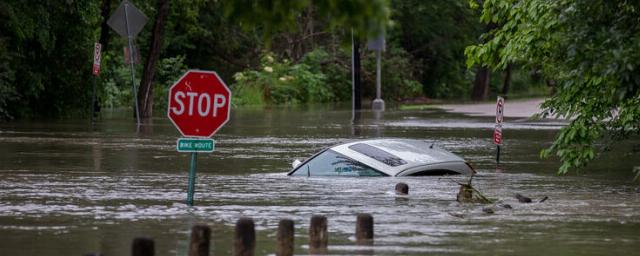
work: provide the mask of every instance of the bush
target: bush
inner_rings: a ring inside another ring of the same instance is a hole
[[[334,101],[336,97],[331,89],[327,85],[327,76],[318,70],[313,70],[311,66],[304,63],[293,64],[288,59],[278,60],[272,53],[265,53],[261,58],[260,70],[246,70],[235,74],[234,78],[236,82],[232,87],[234,95],[234,104],[241,105],[287,104],[313,103]]]
[[[332,101],[334,102],[351,101],[351,96],[352,85],[351,80],[351,71],[349,66],[340,65],[347,60],[350,62],[350,54],[343,51],[338,51],[336,56],[332,56],[322,48],[319,48],[308,53],[302,58],[301,62],[309,66],[312,72],[325,74],[326,79],[326,83],[324,87],[328,89],[332,94]]]
[[[340,51],[334,57],[320,47],[308,53],[296,64],[291,63],[288,59],[278,60],[272,53],[267,53],[262,56],[259,70],[245,70],[234,75],[236,82],[232,88],[235,97],[234,104],[243,105],[286,104],[315,103],[347,101],[351,99],[351,81],[350,52]],[[420,96],[422,92],[422,85],[416,79],[414,74],[418,71],[413,67],[410,56],[403,50],[399,48],[391,48],[382,60],[382,83],[383,97],[391,100]],[[363,55],[363,97],[368,98],[375,98],[375,58],[374,54]]]
[[[133,106],[133,100],[131,96],[131,77],[129,65],[123,64],[124,60],[122,55],[111,52],[105,52],[102,57],[102,66],[100,78],[102,78],[102,84],[98,84],[98,99],[102,105],[110,109],[128,106]],[[135,82],[139,84],[139,80]]]
[[[10,61],[9,51],[6,47],[3,41],[0,38],[0,121],[6,119],[12,119],[13,117],[8,108],[10,104],[18,100],[18,94],[14,85],[15,77],[15,71],[11,68]]]
[[[154,109],[159,110],[167,110],[169,88],[189,69],[184,62],[186,57],[183,55],[179,55],[179,56],[161,59],[156,67],[157,72],[155,77],[153,95],[154,93]]]
[[[404,50],[398,47],[388,47],[387,51],[382,53],[381,64],[381,81],[382,99],[397,100],[404,98],[410,98],[422,95],[422,84],[417,81],[416,75],[418,71],[413,64],[411,56]],[[365,87],[364,93],[364,97],[375,98],[376,90],[376,61],[375,52],[371,51],[367,51],[365,56],[362,61],[362,69],[363,73],[362,80]]]

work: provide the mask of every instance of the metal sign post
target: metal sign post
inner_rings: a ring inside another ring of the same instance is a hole
[[[92,103],[90,109],[91,107],[92,119],[91,117],[92,123],[95,122],[96,116],[96,78],[100,73],[101,51],[102,44],[96,42],[94,46],[94,54],[92,71],[93,77],[93,82]]]
[[[500,124],[496,124],[494,131],[493,138],[494,140],[494,144],[496,144],[497,149],[496,156],[496,160],[498,164],[500,161],[500,146],[502,143],[502,125]]]
[[[130,64],[131,75],[132,89],[132,94],[134,98],[137,125],[139,128],[140,124],[140,114],[139,110],[137,92],[135,82],[135,72],[134,61],[131,61]],[[128,46],[130,55],[133,54],[132,39],[133,39],[130,30],[128,12],[129,6],[128,1],[124,1],[125,25],[126,26]]]
[[[495,143],[497,148],[496,153],[496,161],[499,165],[500,161],[500,147],[502,144],[502,125],[504,117],[503,118],[504,106],[504,98],[499,96],[497,98],[495,123],[496,123],[493,136],[494,142]]]
[[[188,178],[187,205],[193,206],[194,197],[195,191],[195,184],[197,164],[197,156],[198,152],[207,152],[209,153],[214,151],[214,141],[211,139],[189,138],[179,138],[177,141],[177,152],[191,152],[191,157]]]
[[[130,55],[134,54],[133,47],[133,40],[142,29],[147,21],[147,17],[132,4],[125,0],[120,5],[106,23],[120,35],[127,38],[128,46]],[[135,72],[134,61],[130,61],[132,93],[134,98],[137,126],[140,127],[140,117],[135,79]]]
[[[351,30],[352,40],[352,60],[351,64],[352,72],[352,122],[356,123],[360,120],[361,100],[361,76],[360,71],[361,67],[360,58],[360,50],[359,41],[356,34]]]
[[[372,109],[375,111],[385,111],[385,103],[383,99],[381,99],[381,53],[385,48],[385,41],[384,34],[373,39],[370,39],[367,43],[367,49],[376,51],[376,97],[372,103]]]
[[[192,152],[191,154],[191,158],[189,172],[188,183],[187,200],[187,204],[188,206],[192,206],[194,205],[193,200],[194,202],[195,184],[196,173],[197,161],[197,152]]]

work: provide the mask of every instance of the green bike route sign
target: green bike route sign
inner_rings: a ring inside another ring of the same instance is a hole
[[[177,141],[177,152],[213,152],[215,147],[214,139],[212,139],[179,138]]]

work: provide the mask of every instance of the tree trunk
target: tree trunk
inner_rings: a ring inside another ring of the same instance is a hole
[[[101,12],[102,19],[101,28],[99,42],[102,46],[102,50],[104,53],[107,49],[110,37],[109,34],[110,29],[107,23],[108,20],[110,16],[109,17],[111,6],[111,0],[104,0],[102,1]]]
[[[557,84],[555,80],[553,79],[546,79],[546,83],[549,88],[551,88],[551,95],[554,95],[556,91],[556,86]]]
[[[502,92],[503,97],[506,97],[509,91],[511,84],[512,66],[512,64],[508,64],[505,71],[505,76],[504,76]]]
[[[158,12],[153,27],[152,36],[150,42],[150,49],[144,68],[140,86],[138,92],[139,106],[141,118],[148,118],[152,117],[153,103],[153,83],[155,75],[155,70],[157,62],[160,56],[160,52],[162,48],[163,40],[164,36],[165,22],[168,15],[169,7],[169,0],[157,0],[157,8]]]
[[[472,100],[477,101],[483,101],[487,99],[489,89],[490,81],[490,71],[488,67],[483,65],[484,66],[478,67],[474,83],[473,82],[473,87],[471,96]],[[486,25],[484,29],[486,33],[490,33],[489,32],[497,27],[497,24],[491,22]],[[482,6],[483,0],[477,0],[481,7]],[[484,41],[486,44],[486,38]]]
[[[482,101],[487,99],[488,92],[490,80],[490,72],[487,67],[483,66],[478,68],[473,86],[471,98],[475,101]]]

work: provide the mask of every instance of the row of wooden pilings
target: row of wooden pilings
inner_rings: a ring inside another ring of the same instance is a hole
[[[255,227],[253,219],[246,217],[242,217],[236,222],[234,239],[233,244],[233,255],[238,256],[250,256],[254,255],[256,243],[255,232]],[[326,254],[328,246],[328,222],[326,217],[321,215],[315,215],[311,217],[309,229],[309,254]],[[188,251],[188,256],[208,256],[210,251],[211,229],[205,225],[194,225],[191,230],[190,241]],[[276,255],[283,256],[294,255],[294,220],[284,219],[279,222],[276,238]],[[373,217],[369,214],[358,214],[356,221],[355,236],[357,245],[373,245],[374,225]],[[155,244],[152,239],[140,237],[133,239],[131,253],[132,256],[151,256],[155,255]],[[88,255],[102,255],[98,253],[96,254],[85,254]]]
[[[255,227],[253,219],[246,217],[242,217],[236,222],[233,246],[233,256],[250,256],[254,255],[255,247]],[[309,254],[326,254],[328,246],[328,222],[326,217],[321,215],[315,215],[311,217],[309,229]],[[193,225],[191,231],[188,253],[189,256],[208,256],[210,251],[211,229],[205,225]],[[286,256],[293,255],[294,251],[294,220],[284,219],[279,222],[276,238],[277,239],[276,250],[276,255],[281,256]],[[355,236],[357,245],[372,245],[374,236],[374,218],[369,214],[358,214],[356,220]],[[135,238],[132,243],[131,256],[151,256],[155,255],[155,248],[154,241],[149,238]],[[407,195],[409,191],[408,185],[404,183],[398,183],[395,187],[395,193],[402,195]],[[98,253],[96,254],[87,254],[87,256],[97,256],[102,254]]]

